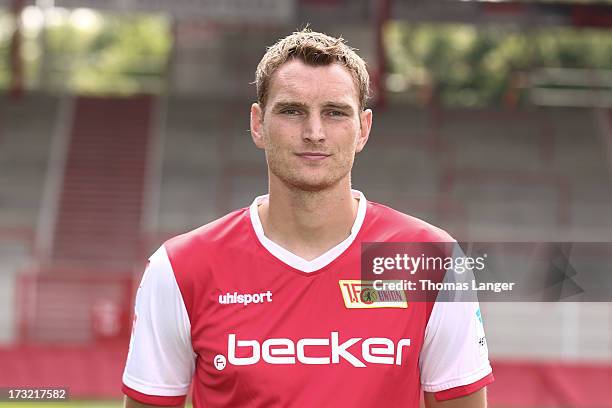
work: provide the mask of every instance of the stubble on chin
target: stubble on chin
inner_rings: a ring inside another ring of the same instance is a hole
[[[345,165],[337,165],[330,169],[328,169],[326,174],[310,174],[306,171],[301,171],[295,167],[292,167],[288,160],[284,160],[276,156],[271,151],[267,156],[268,169],[269,173],[290,189],[295,191],[312,192],[317,192],[327,190],[341,182],[350,172],[352,163]],[[326,170],[320,169],[322,173]]]

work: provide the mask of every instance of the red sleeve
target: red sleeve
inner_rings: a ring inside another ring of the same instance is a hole
[[[434,393],[436,401],[443,401],[457,398],[469,395],[481,389],[494,381],[494,377],[492,373],[473,383],[437,392]]]
[[[158,406],[179,406],[183,404],[186,399],[186,395],[180,396],[157,396],[145,394],[139,392],[128,387],[124,384],[122,384],[122,392],[129,397],[141,403],[146,404]]]

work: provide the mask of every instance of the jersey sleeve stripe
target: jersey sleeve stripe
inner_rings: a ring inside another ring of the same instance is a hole
[[[158,406],[180,406],[184,403],[186,399],[186,395],[178,396],[162,396],[150,395],[139,392],[131,388],[124,384],[122,384],[122,392],[126,395],[134,400],[143,404],[146,404]]]
[[[427,392],[438,392],[453,388],[459,387],[471,384],[479,380],[492,373],[492,369],[487,359],[487,363],[474,371],[462,376],[446,380],[442,382],[432,383],[422,382],[422,389]]]
[[[473,383],[449,389],[434,393],[435,399],[438,401],[444,401],[461,397],[466,396],[475,392],[481,389],[494,381],[494,377],[492,373]]]
[[[172,396],[186,395],[190,385],[189,383],[182,385],[154,384],[135,378],[126,372],[124,372],[122,379],[123,384],[128,387],[139,392],[149,395]]]

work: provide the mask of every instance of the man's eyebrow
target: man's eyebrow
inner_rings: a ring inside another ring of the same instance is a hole
[[[333,108],[352,112],[353,110],[352,106],[349,104],[334,102],[328,102],[323,105],[327,108]]]
[[[307,109],[307,105],[305,103],[289,101],[279,101],[275,103],[274,102],[273,109],[277,110],[285,108],[298,108]]]

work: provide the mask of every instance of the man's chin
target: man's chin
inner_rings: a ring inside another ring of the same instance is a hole
[[[313,172],[309,174],[308,172],[290,172],[292,173],[276,172],[271,169],[269,169],[270,173],[270,182],[279,182],[292,190],[297,190],[307,192],[318,192],[328,190],[338,186],[341,183],[349,176],[350,172],[345,174],[331,173]]]
[[[292,189],[299,190],[307,192],[318,192],[328,190],[336,186],[340,183],[340,180],[292,180],[288,183]]]

